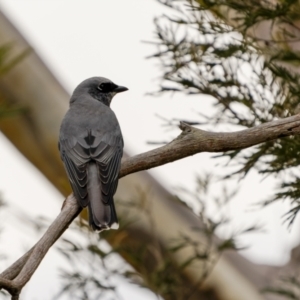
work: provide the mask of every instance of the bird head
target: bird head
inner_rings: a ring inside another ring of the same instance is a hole
[[[87,93],[97,100],[108,106],[110,106],[113,97],[118,93],[123,92],[129,90],[126,87],[117,85],[108,79],[103,77],[93,77],[88,79],[87,79],[82,82],[78,85],[74,91],[72,98],[75,99],[79,96],[83,94]]]

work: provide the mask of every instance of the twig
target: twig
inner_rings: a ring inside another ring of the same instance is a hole
[[[193,127],[183,122],[180,124],[181,134],[175,139],[166,145],[150,151],[123,160],[119,177],[120,178],[132,173],[145,170],[175,161],[188,156],[203,152],[221,152],[246,148],[264,142],[292,135],[300,135],[300,114],[287,118],[270,122],[248,129],[231,133],[221,132],[215,133],[202,130]],[[71,223],[78,215],[82,209],[78,205],[76,200],[72,194],[67,197],[61,212],[43,236],[32,249],[25,254],[12,265],[0,274],[0,287],[8,291],[12,296],[12,300],[17,300],[22,289],[34,273],[49,249],[68,227]]]

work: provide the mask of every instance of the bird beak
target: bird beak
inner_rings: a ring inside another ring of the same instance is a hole
[[[123,86],[117,86],[114,90],[115,93],[118,93],[123,92],[128,90],[129,89]]]

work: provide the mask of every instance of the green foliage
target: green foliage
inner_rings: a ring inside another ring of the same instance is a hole
[[[24,59],[31,51],[31,49],[28,49],[24,51],[19,54],[12,57],[11,52],[13,48],[13,43],[8,43],[10,44],[5,44],[1,46],[0,47],[0,76],[2,76],[12,69],[14,67]]]
[[[119,272],[119,270],[115,270],[107,265],[107,263],[113,255],[113,251],[106,251],[101,249],[101,243],[89,241],[86,245],[87,240],[83,234],[81,242],[76,242],[66,239],[63,240],[63,245],[60,249],[60,251],[70,263],[72,267],[72,273],[62,269],[61,274],[63,286],[60,293],[53,298],[58,300],[61,296],[66,295],[71,299],[102,299],[102,297],[115,296],[115,288],[111,278],[115,272]],[[87,236],[87,231],[83,233]]]
[[[116,233],[106,232],[98,236],[90,235],[84,230],[79,230],[80,238],[78,243],[65,238],[59,250],[70,262],[71,270],[62,270],[63,285],[61,293],[54,298],[57,299],[64,294],[73,299],[98,299],[102,297],[123,298],[118,294],[117,283],[122,277],[128,282],[153,291],[157,296],[161,296],[165,299],[195,299],[194,294],[207,277],[223,251],[241,249],[237,240],[241,235],[258,230],[257,226],[251,226],[230,234],[225,240],[216,239],[216,232],[221,228],[230,227],[230,221],[226,216],[226,206],[235,196],[238,191],[228,191],[225,186],[221,195],[216,196],[211,186],[215,178],[208,174],[197,177],[197,189],[194,193],[183,189],[179,191],[187,198],[192,198],[200,204],[198,215],[201,226],[189,229],[197,233],[197,241],[181,233],[175,238],[162,244],[156,236],[160,236],[154,231],[160,230],[153,225],[151,239],[149,233],[137,233],[140,239],[134,239],[134,246],[131,240],[127,241],[125,237],[128,233],[124,234],[121,229]],[[149,224],[153,224],[152,216],[147,207],[147,201],[152,202],[147,192],[139,189],[138,194],[139,199],[128,203],[121,202],[124,207],[130,207],[130,211],[137,209],[133,219],[121,220],[122,228],[135,222],[139,222],[139,216],[144,215],[149,220]],[[199,276],[196,285],[191,288],[189,281],[184,275],[185,269],[196,264]],[[116,234],[120,235],[118,247],[114,249],[107,245],[102,238],[106,234]],[[219,213],[212,217],[208,217],[207,204],[216,204]],[[175,256],[188,249],[188,254],[180,265],[176,264]],[[127,265],[117,254],[122,254],[131,265]],[[182,200],[177,198],[178,202]]]
[[[127,265],[117,254],[117,250],[113,250],[105,241],[98,236],[88,234],[89,228],[82,229],[78,227],[73,228],[80,237],[80,240],[76,242],[72,239],[63,239],[60,243],[59,251],[67,260],[70,264],[71,269],[61,269],[62,288],[59,294],[53,298],[58,299],[63,296],[68,296],[69,299],[103,299],[123,299],[118,293],[116,288],[117,282],[121,277],[131,279],[139,277],[135,271]]]
[[[292,299],[290,300],[294,299],[296,300],[300,298],[300,285],[299,276],[287,276],[281,278],[276,287],[268,287],[262,290],[263,293],[268,294],[279,295],[282,297],[279,299],[287,299],[285,300]]]
[[[0,47],[0,77],[4,76],[4,75],[8,72],[15,66],[19,63],[29,54],[31,50],[29,49],[26,50],[17,55],[12,56],[11,53],[13,46],[12,42],[9,44],[5,44],[1,46]],[[2,96],[0,90],[0,118],[8,117],[21,112],[25,109],[24,108],[8,104]]]
[[[299,113],[300,93],[300,76],[295,67],[299,67],[300,52],[293,49],[291,45],[299,41],[300,30],[293,22],[300,19],[300,7],[298,1],[249,1],[227,0],[197,1],[181,0],[175,1],[161,0],[160,2],[170,8],[172,13],[160,17],[155,20],[156,30],[155,44],[158,50],[150,57],[160,60],[162,73],[159,93],[172,92],[189,94],[203,94],[211,96],[214,108],[211,114],[201,112],[200,124],[228,124],[240,129],[250,127],[279,118],[287,117]],[[264,176],[274,174],[278,179],[278,189],[273,198],[263,203],[265,204],[284,199],[289,199],[294,206],[287,215],[288,223],[292,224],[300,207],[299,173],[296,168],[300,163],[300,136],[293,136],[267,142],[247,150],[230,151],[222,154],[238,167],[233,174],[229,174],[227,178],[237,175],[244,178],[253,167]],[[264,36],[258,32],[263,23],[270,28]]]

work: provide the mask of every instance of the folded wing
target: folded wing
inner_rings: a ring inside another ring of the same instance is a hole
[[[92,131],[87,131],[83,138],[73,137],[66,138],[59,141],[59,146],[62,158],[75,196],[81,206],[85,207],[89,204],[88,189],[88,172],[90,163],[96,164],[98,172],[98,177],[100,186],[101,194],[99,197],[104,204],[110,204],[113,200],[113,196],[117,189],[118,177],[123,150],[123,141],[121,135],[107,134],[100,136]]]

